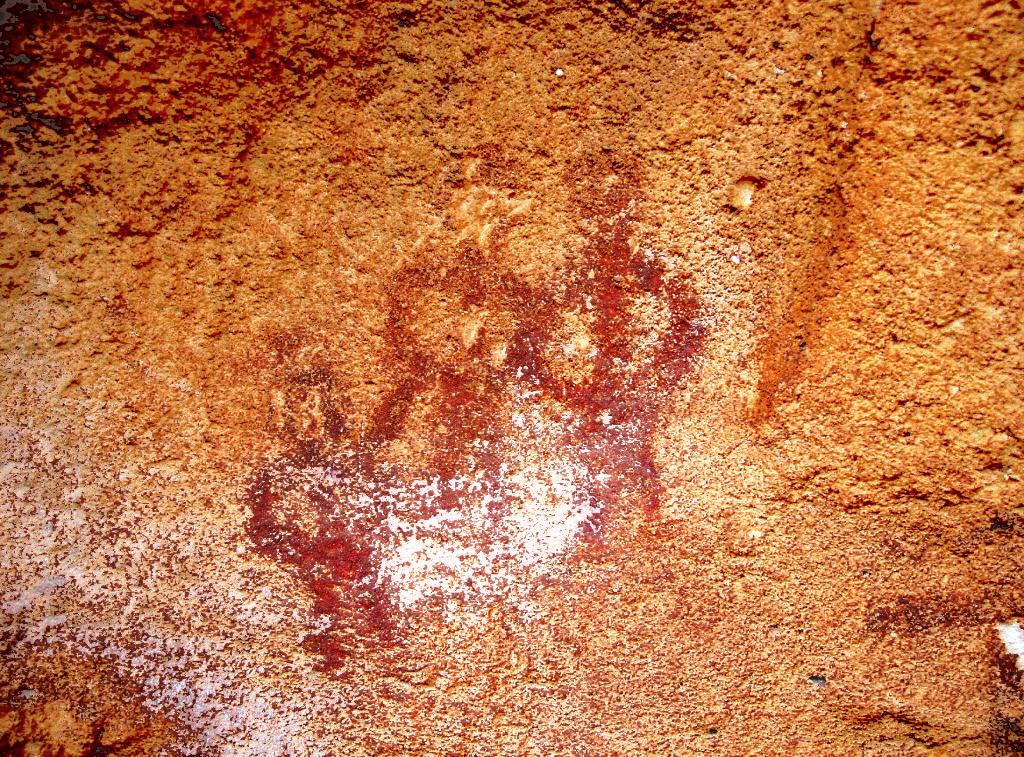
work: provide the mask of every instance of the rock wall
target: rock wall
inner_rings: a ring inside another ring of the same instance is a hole
[[[1024,494],[1023,490],[1024,13],[1018,0],[486,2],[219,2],[9,0],[0,7],[0,267],[3,379],[0,404],[0,752],[30,755],[368,755],[1011,754],[1024,752]]]

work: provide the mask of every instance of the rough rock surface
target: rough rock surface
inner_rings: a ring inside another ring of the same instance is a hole
[[[326,755],[1011,754],[1024,752],[1023,621],[1024,249],[1024,18],[1019,0],[451,2],[387,3],[6,0],[0,7],[0,284],[3,288],[0,517],[0,752],[31,755]]]

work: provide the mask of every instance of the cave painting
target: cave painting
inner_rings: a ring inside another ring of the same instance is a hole
[[[537,582],[555,578],[567,555],[600,537],[608,511],[623,506],[656,513],[661,490],[651,442],[662,413],[692,370],[703,336],[697,300],[672,258],[634,239],[643,200],[636,162],[602,157],[585,161],[567,174],[585,243],[559,275],[537,286],[503,268],[487,230],[452,240],[450,255],[406,267],[388,285],[385,365],[390,371],[387,392],[375,408],[367,431],[350,436],[327,369],[294,378],[289,391],[296,401],[316,404],[320,430],[312,439],[295,437],[285,453],[258,468],[248,489],[248,535],[260,553],[278,562],[313,591],[315,607],[330,626],[313,644],[327,657],[342,655],[354,636],[387,636],[411,613],[504,602],[525,607]]]

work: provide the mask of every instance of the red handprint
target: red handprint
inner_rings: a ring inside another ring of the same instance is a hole
[[[558,572],[559,559],[579,538],[597,535],[611,506],[629,503],[653,513],[659,503],[660,487],[651,445],[660,414],[692,366],[703,336],[696,299],[669,259],[631,240],[640,204],[635,166],[597,161],[573,173],[578,209],[589,223],[588,241],[575,264],[547,286],[530,285],[501,267],[476,244],[461,243],[446,263],[407,267],[391,283],[388,305],[387,361],[392,371],[392,387],[372,416],[369,431],[356,440],[346,438],[333,405],[322,412],[326,433],[293,445],[291,452],[260,467],[249,490],[250,536],[259,551],[287,566],[314,590],[317,608],[333,626],[314,643],[331,659],[356,642],[342,634],[386,636],[403,614],[425,607],[467,606],[500,598],[526,608],[533,580]]]

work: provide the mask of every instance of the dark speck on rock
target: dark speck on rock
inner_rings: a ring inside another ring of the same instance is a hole
[[[217,32],[222,33],[227,31],[227,27],[223,23],[217,15],[211,12],[206,14],[206,18]]]

